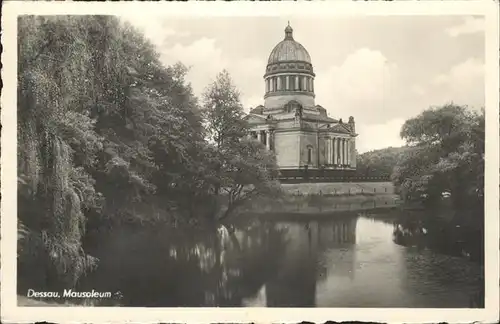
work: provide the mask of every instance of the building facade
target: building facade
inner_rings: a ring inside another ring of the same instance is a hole
[[[304,47],[293,38],[293,29],[288,25],[285,29],[285,38],[275,46],[269,57],[264,77],[265,85],[264,104],[251,109],[246,118],[251,128],[251,136],[263,143],[269,149],[275,151],[279,168],[283,170],[312,169],[354,171],[356,167],[355,122],[352,116],[345,122],[329,117],[325,108],[315,103],[314,83],[315,75],[310,55]]]

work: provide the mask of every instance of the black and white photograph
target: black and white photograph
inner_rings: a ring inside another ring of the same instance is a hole
[[[429,320],[410,314],[435,314],[434,321],[451,321],[456,310],[456,320],[498,320],[499,295],[498,252],[499,179],[498,30],[498,8],[493,1],[450,11],[450,4],[423,11],[431,3],[418,3],[418,14],[400,5],[399,12],[381,13],[391,5],[343,7],[336,3],[236,4],[163,3],[155,6],[113,3],[39,3],[30,11],[30,2],[7,6],[14,13],[2,27],[3,58],[2,129],[2,320],[34,319],[35,314],[81,314],[130,314],[165,309],[160,320],[173,322],[168,312],[212,311],[212,319],[234,310],[242,321],[263,321],[265,312],[275,310],[273,321],[294,313],[298,321],[314,319],[307,314],[322,310],[334,321],[337,308],[345,313],[341,319],[390,321],[392,313],[398,321],[422,323]],[[364,309],[373,309],[376,315],[361,317]],[[201,312],[197,320],[210,321]]]

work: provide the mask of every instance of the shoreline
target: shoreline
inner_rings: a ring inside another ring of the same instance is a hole
[[[242,215],[265,215],[269,214],[292,215],[300,215],[311,219],[310,215],[333,216],[340,213],[353,212],[359,212],[373,210],[399,208],[403,205],[398,195],[392,194],[387,194],[369,195],[360,193],[351,195],[318,195],[314,194],[306,195],[294,195],[286,194],[276,199],[260,198],[250,203],[235,217],[245,217]]]

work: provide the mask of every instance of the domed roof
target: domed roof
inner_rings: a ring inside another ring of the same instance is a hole
[[[293,39],[293,29],[288,25],[285,29],[285,36],[284,40],[277,44],[271,52],[268,60],[268,64],[272,64],[287,61],[300,61],[304,62],[311,63],[311,59],[309,54],[303,45],[302,45]]]

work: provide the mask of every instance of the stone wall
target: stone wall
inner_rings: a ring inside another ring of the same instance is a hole
[[[356,168],[357,164],[356,163],[357,159],[356,142],[356,138],[352,138],[351,141],[352,145],[350,147],[350,157],[351,155],[350,163],[350,167],[352,168]]]
[[[299,131],[294,131],[292,132],[275,132],[275,150],[277,158],[277,163],[279,167],[284,168],[294,168],[299,166],[299,153],[297,150],[299,146]]]
[[[286,193],[295,194],[299,193],[305,195],[318,194],[335,195],[345,195],[350,194],[355,195],[365,193],[363,194],[388,195],[395,195],[395,190],[394,185],[390,182],[367,182],[365,183],[311,183],[289,184],[282,184],[282,187]]]
[[[309,165],[311,167],[317,167],[317,133],[308,133],[304,132],[300,134],[300,159],[301,165]],[[308,164],[308,148],[311,147],[312,149],[311,163]]]

